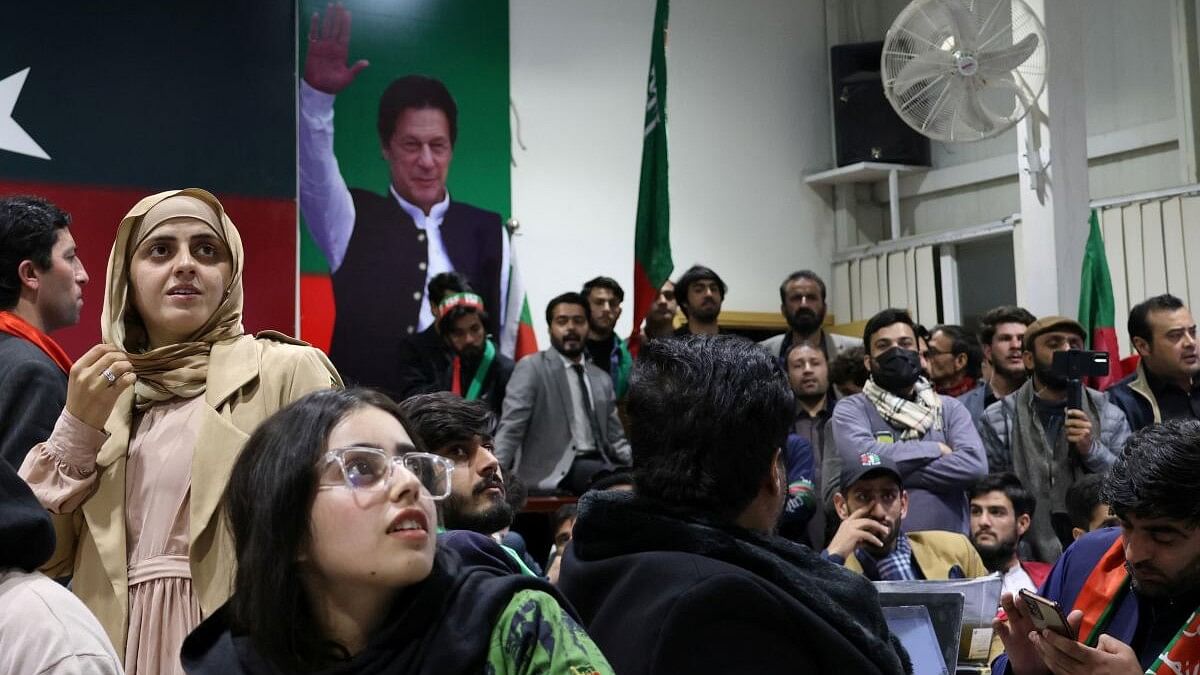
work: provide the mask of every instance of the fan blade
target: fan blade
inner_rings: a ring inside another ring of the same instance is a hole
[[[902,67],[891,83],[894,95],[904,97],[915,84],[943,74],[951,73],[954,68],[954,59],[948,52],[941,50],[930,50],[916,56]]]
[[[972,86],[965,86],[963,95],[960,101],[960,115],[964,123],[971,128],[986,135],[996,127],[990,115],[981,103],[976,89]]]
[[[972,12],[961,0],[939,0],[938,4],[945,10],[950,20],[950,26],[957,50],[974,51],[978,41],[977,25]]]
[[[1038,49],[1039,41],[1037,34],[1031,33],[1015,44],[1001,49],[982,51],[976,55],[979,73],[985,75],[993,75],[1010,72],[1025,62]]]

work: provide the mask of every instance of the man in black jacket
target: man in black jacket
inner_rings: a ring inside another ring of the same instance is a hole
[[[823,560],[809,549],[772,534],[786,496],[786,474],[780,453],[794,416],[793,394],[776,358],[749,341],[733,336],[692,336],[646,343],[634,368],[628,398],[635,493],[593,491],[584,496],[562,567],[559,587],[580,613],[589,632],[617,672],[627,675],[658,673],[899,673],[907,670],[907,659],[890,635],[870,583]]]
[[[1196,376],[1200,369],[1200,355],[1197,348],[1195,323],[1189,310],[1179,298],[1168,294],[1150,298],[1132,308],[1128,321],[1128,330],[1132,345],[1140,357],[1137,371],[1108,389],[1109,400],[1124,412],[1132,432],[1169,419],[1200,419],[1200,382]]]

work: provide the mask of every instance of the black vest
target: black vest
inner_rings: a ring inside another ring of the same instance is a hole
[[[428,265],[426,236],[390,194],[383,196],[359,189],[351,189],[356,215],[354,229],[341,266],[332,275],[336,312],[330,357],[346,382],[394,391],[398,343],[401,339],[416,332]],[[476,293],[483,297],[489,314],[488,331],[498,336],[503,229],[499,214],[452,201],[440,226],[443,243],[454,269],[467,277]]]

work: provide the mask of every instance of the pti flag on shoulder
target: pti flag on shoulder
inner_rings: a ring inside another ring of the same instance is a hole
[[[669,0],[657,0],[647,90],[647,97],[635,240],[633,335],[638,336],[643,321],[653,304],[660,288],[668,279],[673,269],[670,246],[669,227],[668,164],[666,117],[667,74],[665,48],[669,9]]]
[[[537,340],[533,329],[527,294],[517,263],[513,237],[514,225],[506,228],[503,253],[505,260],[502,275],[502,332],[500,338],[500,352],[516,361],[538,351]]]
[[[1103,391],[1123,377],[1115,325],[1115,304],[1110,274],[1097,212],[1093,210],[1090,217],[1090,232],[1085,248],[1082,271],[1078,319],[1087,332],[1091,350],[1107,352],[1109,356],[1110,370],[1107,376],[1091,379],[1090,385]]]

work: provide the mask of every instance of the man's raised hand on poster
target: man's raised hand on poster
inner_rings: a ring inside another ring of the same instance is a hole
[[[311,17],[307,51],[304,66],[304,80],[310,86],[327,94],[337,94],[351,84],[359,72],[369,65],[367,60],[359,60],[347,66],[351,24],[350,12],[341,4],[331,4],[327,8],[323,18],[315,11]]]

